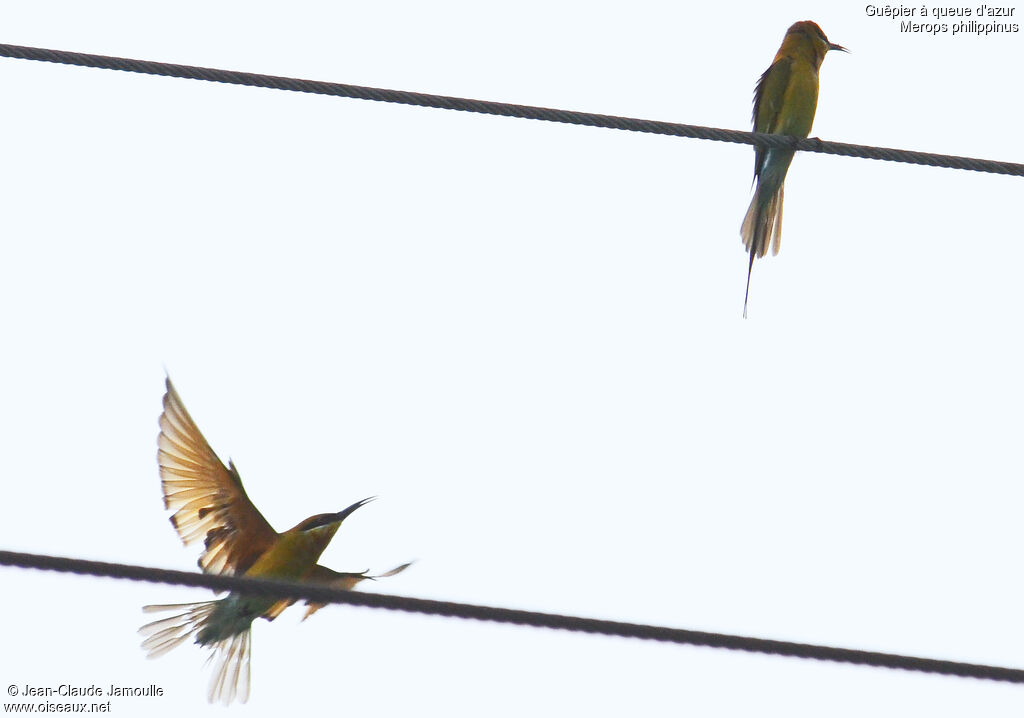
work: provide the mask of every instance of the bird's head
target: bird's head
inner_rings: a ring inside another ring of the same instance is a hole
[[[818,25],[812,21],[802,21],[794,24],[788,29],[785,42],[789,42],[811,48],[814,54],[817,66],[820,66],[827,52],[831,50],[836,50],[844,52],[850,52],[847,48],[829,41],[827,37]]]
[[[370,497],[359,501],[336,513],[327,513],[314,515],[302,521],[287,533],[301,533],[314,538],[325,547],[331,541],[344,519],[359,508],[373,500],[376,497]]]

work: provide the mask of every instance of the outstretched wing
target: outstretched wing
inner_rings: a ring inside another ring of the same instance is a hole
[[[383,573],[371,576],[367,570],[361,573],[346,573],[336,572],[319,564],[316,565],[306,580],[316,583],[326,584],[331,587],[346,590],[350,590],[363,580],[373,580],[393,576],[403,571],[410,566],[412,562],[408,562]],[[302,621],[327,604],[307,602],[308,606]]]
[[[204,572],[219,574],[242,574],[276,540],[277,534],[248,498],[237,470],[231,462],[227,468],[214,453],[189,414],[168,377],[160,422],[158,461],[166,508],[175,512],[169,519],[186,545],[202,540],[205,547],[198,564]]]
[[[311,571],[302,581],[319,584],[343,590],[351,590],[359,583],[364,580],[373,580],[393,576],[403,571],[413,563],[408,562],[383,573],[375,575],[370,575],[368,570],[358,573],[346,573],[334,571],[319,564],[315,565]],[[287,607],[295,603],[295,599],[281,599],[262,615],[268,620],[272,620],[282,613]],[[302,619],[303,621],[326,604],[307,602],[308,608]]]

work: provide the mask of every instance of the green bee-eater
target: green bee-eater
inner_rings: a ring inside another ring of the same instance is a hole
[[[281,534],[276,532],[248,498],[234,463],[224,465],[206,442],[168,378],[160,422],[158,461],[166,509],[174,510],[171,521],[185,545],[201,540],[205,548],[198,564],[204,572],[312,582],[348,590],[363,580],[393,575],[407,568],[408,563],[375,577],[364,573],[338,573],[316,563],[345,518],[372,499],[364,499],[339,512],[314,515]],[[199,603],[145,606],[145,612],[186,609],[181,614],[145,625],[139,631],[148,636],[142,644],[150,658],[161,655],[188,639],[213,649],[216,664],[207,695],[210,701],[220,700],[226,704],[237,698],[244,703],[249,693],[251,625],[258,616],[271,620],[295,601],[230,593],[224,598]],[[311,604],[306,617],[322,606]]]
[[[826,53],[831,50],[848,51],[844,47],[830,42],[817,24],[809,20],[791,25],[770,67],[764,72],[756,86],[753,110],[753,129],[757,132],[807,137],[811,129],[816,109],[819,85],[818,72]],[[741,236],[749,254],[748,273],[743,313],[745,318],[753,262],[755,257],[764,257],[770,243],[775,255],[780,248],[784,181],[795,150],[757,146],[755,157],[755,191],[741,228]]]

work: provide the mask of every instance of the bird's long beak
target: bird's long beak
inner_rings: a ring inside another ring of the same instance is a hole
[[[368,497],[353,504],[339,512],[333,516],[333,522],[341,522],[359,508],[368,503],[376,499],[376,497]]]
[[[828,50],[835,50],[842,51],[847,53],[851,52],[848,49],[840,45],[833,43],[829,43]]]

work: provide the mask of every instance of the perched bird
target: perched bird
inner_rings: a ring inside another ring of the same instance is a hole
[[[801,21],[790,27],[771,65],[762,75],[756,86],[753,107],[753,128],[755,132],[807,137],[811,129],[816,109],[819,85],[818,72],[826,53],[831,50],[849,51],[845,48],[830,42],[817,24],[810,21]],[[741,227],[741,236],[750,256],[743,315],[746,316],[752,266],[755,257],[764,257],[770,242],[775,255],[780,249],[784,181],[795,150],[757,146],[755,152],[755,191]]]
[[[186,545],[201,541],[205,547],[198,563],[203,572],[311,582],[348,590],[360,582],[397,574],[410,565],[406,563],[376,577],[363,573],[338,573],[316,563],[347,516],[373,499],[363,499],[338,512],[313,515],[283,533],[277,533],[247,497],[236,466],[230,461],[226,467],[211,449],[167,377],[158,441],[158,462],[166,508],[175,512],[169,519]],[[160,656],[189,638],[212,649],[211,660],[217,659],[208,693],[209,700],[229,703],[236,698],[245,703],[249,693],[251,625],[258,616],[271,620],[293,603],[294,599],[276,599],[230,593],[225,598],[197,603],[145,606],[143,611],[185,610],[178,615],[150,623],[140,629],[149,658]],[[309,616],[324,604],[311,604],[304,618]]]

